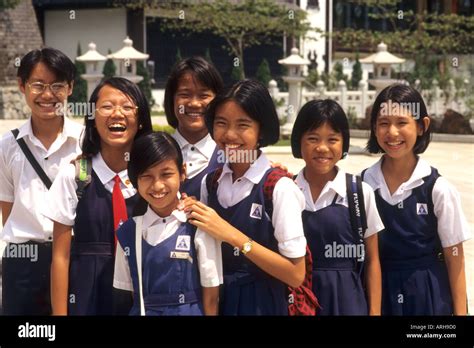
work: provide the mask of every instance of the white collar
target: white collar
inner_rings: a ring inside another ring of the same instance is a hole
[[[431,174],[431,167],[428,162],[419,157],[414,170],[410,178],[400,186],[404,190],[409,190],[417,187],[423,185],[423,178]],[[372,187],[374,191],[382,187],[387,186],[382,171],[381,166],[383,159],[383,155],[375,164],[368,168],[364,174],[364,180]]]
[[[216,144],[212,138],[209,133],[203,138],[194,144],[190,144],[180,133],[177,129],[173,135],[174,138],[178,143],[182,151],[186,146],[192,146],[196,148],[200,152],[209,159],[211,158],[214,151],[216,147]]]
[[[243,178],[246,178],[254,184],[258,184],[266,172],[271,166],[270,162],[262,151],[257,160],[250,166],[248,170],[244,173]],[[218,181],[219,183],[225,175],[232,175],[233,172],[228,163],[226,162],[223,167],[222,174]]]
[[[79,139],[83,128],[84,127],[71,120],[67,117],[63,117],[64,121],[62,131],[60,135],[62,137],[73,137],[71,138]],[[19,133],[16,139],[19,139],[28,135],[30,138],[35,137],[32,129],[31,116],[27,120],[23,125],[19,127]]]
[[[145,230],[152,226],[160,224],[165,224],[175,219],[183,223],[187,222],[187,217],[184,211],[179,210],[175,209],[169,216],[165,217],[160,216],[152,209],[149,204],[147,210],[143,217],[142,229]]]
[[[105,162],[100,152],[92,158],[92,166],[100,181],[104,185],[113,180],[116,175],[118,175],[125,186],[128,187],[130,183],[129,180],[127,169],[125,169],[118,173],[116,173],[109,168]]]
[[[328,181],[325,185],[321,192],[319,197],[321,197],[330,191],[332,191],[337,194],[344,199],[347,195],[346,186],[346,173],[336,165],[337,174],[334,180]],[[304,167],[298,174],[295,180],[295,182],[304,194],[307,200],[310,199],[312,203],[312,196],[309,183],[304,176]]]

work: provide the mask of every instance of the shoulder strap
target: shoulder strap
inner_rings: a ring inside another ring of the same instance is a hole
[[[222,168],[219,168],[207,174],[206,179],[206,187],[209,195],[212,191],[213,192],[217,191],[218,184],[218,180],[222,172]]]
[[[353,231],[357,232],[359,236],[361,244],[364,240],[364,234],[367,228],[367,224],[366,217],[364,200],[362,188],[362,182],[360,177],[356,176],[346,173],[346,189],[349,208],[351,224]]]
[[[278,168],[274,168],[267,176],[263,188],[265,200],[265,209],[271,220],[273,213],[273,195],[274,189],[277,183],[281,178],[286,177],[290,177],[287,171]]]
[[[135,218],[136,227],[135,232],[135,247],[136,259],[138,279],[139,303],[140,301],[140,315],[145,317],[145,309],[143,295],[142,272],[142,222],[143,216],[139,216]]]
[[[75,179],[77,186],[76,192],[78,199],[81,199],[85,188],[91,181],[92,162],[90,158],[86,157],[80,157],[74,161],[75,167]]]
[[[49,190],[52,184],[51,180],[50,179],[41,167],[31,152],[23,138],[17,139],[18,133],[19,135],[19,129],[15,129],[11,131],[14,137],[27,159],[32,166],[35,171],[42,181],[47,188]]]

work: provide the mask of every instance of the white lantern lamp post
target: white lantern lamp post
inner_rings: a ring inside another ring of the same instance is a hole
[[[91,42],[88,46],[89,50],[84,54],[76,58],[76,60],[86,63],[86,73],[81,75],[82,78],[87,81],[87,95],[89,100],[91,93],[104,76],[99,69],[99,62],[105,61],[106,57],[97,52],[95,43]]]
[[[284,59],[278,60],[279,64],[287,67],[288,75],[281,78],[288,84],[288,89],[289,93],[288,95],[287,118],[286,124],[282,128],[282,135],[284,136],[290,134],[298,111],[300,107],[301,99],[301,83],[306,79],[303,76],[304,67],[310,64],[310,61],[300,56],[298,48],[295,47],[291,49],[291,55]]]
[[[359,60],[361,63],[368,64],[373,64],[373,78],[369,79],[369,83],[376,88],[377,94],[386,87],[394,83],[401,82],[405,82],[391,78],[392,66],[394,64],[401,64],[405,62],[405,59],[396,56],[388,52],[386,43],[381,42],[377,47],[377,52],[367,57]]]
[[[136,75],[136,61],[141,60],[145,60],[149,58],[149,55],[144,53],[140,52],[133,47],[133,41],[128,37],[123,41],[125,46],[118,51],[114,53],[108,55],[107,57],[117,61],[119,69],[119,76],[127,79],[135,83],[140,82],[144,77]]]

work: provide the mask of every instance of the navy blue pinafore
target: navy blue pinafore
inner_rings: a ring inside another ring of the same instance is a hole
[[[188,223],[182,223],[174,234],[155,246],[150,245],[145,239],[141,238],[142,244],[142,277],[145,312],[146,316],[181,315],[203,315],[203,310],[201,289],[197,256],[194,243],[196,228]],[[135,240],[136,236],[136,222],[130,218],[117,232],[119,242],[124,251],[127,250],[129,256],[128,261],[134,292],[134,300],[130,315],[140,315],[140,302]]]
[[[432,168],[431,174],[423,178],[424,184],[414,189],[409,197],[397,205],[391,206],[380,195],[379,190],[375,191],[377,207],[386,230],[379,237],[379,250],[382,272],[382,315],[449,315],[453,313],[452,301],[447,268],[442,256],[442,248],[438,233],[438,224],[433,208],[432,193],[435,182],[440,175],[436,169]]]
[[[331,205],[314,212],[304,210],[302,215],[305,235],[313,257],[313,292],[317,297],[321,307],[317,315],[368,315],[368,307],[361,274],[364,257],[364,247],[357,232],[352,230],[350,218],[349,208],[336,202],[339,195],[336,194]]]
[[[221,294],[220,315],[288,315],[288,306],[286,290],[287,286],[279,280],[266,273],[227,243],[222,243],[223,271],[223,290]],[[235,205],[226,209],[221,206],[217,198],[217,187],[210,187],[208,205],[214,209],[224,219],[256,242],[279,254],[278,243],[274,236],[274,230],[271,219],[266,212],[265,207],[264,184],[269,174],[274,168],[268,170],[258,184],[254,185],[250,195]],[[214,172],[208,174],[213,177]]]
[[[217,169],[222,167],[224,163],[218,163],[218,151],[217,145],[209,161],[208,166],[195,176],[191,179],[186,178],[180,187],[180,192],[184,192],[189,196],[195,196],[198,201],[200,198],[201,182],[205,175]]]
[[[91,183],[85,187],[82,198],[78,202],[74,227],[74,236],[71,246],[71,250],[69,274],[69,288],[68,315],[113,315],[113,304],[112,300],[115,254],[112,198],[112,194],[106,190],[93,169]],[[125,200],[128,216],[131,216],[138,197],[136,195]]]

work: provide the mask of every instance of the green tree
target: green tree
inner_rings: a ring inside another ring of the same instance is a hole
[[[311,69],[308,71],[308,75],[306,78],[306,82],[313,86],[316,86],[317,82],[320,78],[320,77],[319,73],[317,69]]]
[[[154,100],[152,97],[151,86],[150,75],[147,68],[145,66],[143,61],[137,61],[137,75],[142,76],[143,80],[138,83],[138,85],[140,89],[148,100],[150,107],[154,105]]]
[[[177,63],[181,61],[182,60],[183,60],[181,53],[181,51],[179,47],[178,46],[175,58],[175,62]]]
[[[347,84],[348,78],[348,76],[343,73],[343,66],[341,62],[339,61],[335,63],[332,73],[336,83],[337,83],[341,80],[344,80]]]
[[[356,59],[352,69],[351,83],[352,87],[354,90],[358,89],[359,85],[359,83],[362,79],[362,73],[363,75],[361,64],[359,60],[359,55],[357,51],[356,55]]]
[[[15,8],[17,4],[18,5],[20,1],[21,0],[0,0],[0,10],[9,9]]]
[[[113,60],[109,58],[108,58],[105,63],[103,69],[103,75],[104,75],[103,79],[107,79],[116,75],[116,66]],[[112,53],[110,49],[108,49],[108,54],[110,54]]]
[[[212,59],[210,53],[210,49],[208,46],[206,49],[204,58],[210,63],[213,64]]]
[[[127,5],[133,8],[156,8],[162,13],[161,30],[173,33],[180,32],[184,34],[193,32],[202,33],[211,33],[225,40],[227,44],[226,48],[230,55],[239,59],[240,64],[241,78],[245,77],[244,50],[255,45],[274,43],[279,43],[283,35],[298,37],[304,35],[310,27],[306,19],[306,12],[296,7],[283,4],[270,0],[253,0],[231,1],[225,0],[173,2],[165,2],[161,0],[140,0]]]
[[[76,59],[75,62],[76,72],[76,76],[74,82],[73,90],[72,94],[68,98],[68,102],[79,103],[87,102],[87,82],[79,76],[86,73],[86,66],[84,62],[81,62]],[[77,53],[76,57],[82,55],[82,52],[80,42],[78,42],[77,49]]]
[[[231,72],[231,78],[233,82],[235,82],[239,81],[242,77],[242,69],[240,65],[234,65]]]
[[[404,77],[409,81],[413,81],[417,78],[422,77],[431,81],[436,75],[439,81],[448,80],[448,69],[443,69],[448,63],[448,54],[474,54],[474,16],[467,16],[454,14],[422,13],[415,13],[411,10],[405,11],[400,9],[401,0],[365,0],[363,4],[355,0],[348,0],[364,6],[369,13],[369,17],[378,21],[385,21],[388,30],[378,31],[354,27],[339,29],[330,34],[326,33],[325,35],[331,35],[337,47],[342,50],[357,51],[359,47],[375,47],[382,41],[386,43],[390,51],[408,59],[412,59],[419,62],[412,72],[404,73]],[[424,81],[420,78],[422,84],[430,83]]]
[[[271,73],[268,61],[265,59],[263,59],[260,64],[257,70],[256,75],[256,79],[261,82],[264,86],[268,87],[268,82],[272,79],[271,74]]]

